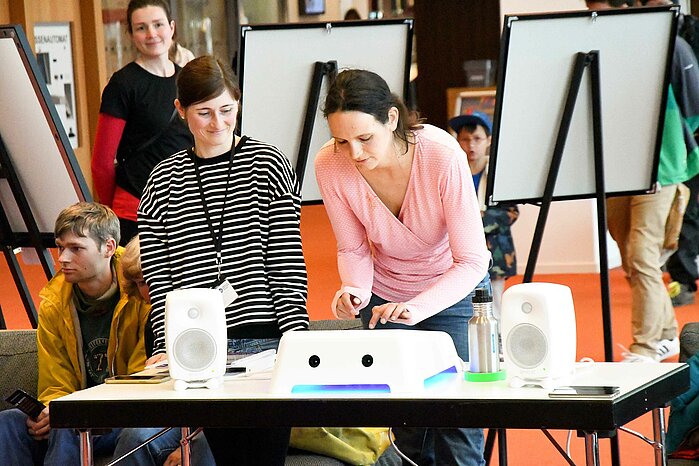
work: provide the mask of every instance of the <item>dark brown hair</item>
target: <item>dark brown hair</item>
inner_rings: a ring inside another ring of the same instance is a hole
[[[375,73],[367,70],[350,69],[342,71],[330,85],[324,104],[323,113],[326,118],[332,113],[341,112],[356,111],[372,115],[382,124],[386,124],[388,120],[388,113],[391,107],[396,107],[400,113],[394,135],[404,143],[406,152],[409,141],[409,133],[421,127],[418,113],[409,111],[398,95],[392,93],[385,80]]]
[[[134,11],[143,8],[150,6],[162,8],[165,13],[169,24],[172,22],[172,17],[169,4],[166,0],[131,0],[127,7],[127,29],[130,35],[133,33],[132,24],[132,15]]]
[[[181,105],[185,108],[197,103],[206,101],[218,97],[227,90],[236,101],[240,100],[241,92],[236,80],[230,68],[220,60],[210,55],[205,55],[188,62],[178,75],[176,80],[177,86],[177,97]]]

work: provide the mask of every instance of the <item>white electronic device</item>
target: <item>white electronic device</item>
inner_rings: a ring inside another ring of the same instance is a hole
[[[409,330],[329,330],[325,331],[295,331],[285,333],[281,339],[272,379],[271,389],[272,393],[302,393],[362,391],[400,393],[421,391],[441,374],[461,373],[462,367],[451,338],[446,332]]]
[[[221,294],[217,289],[197,288],[174,290],[166,295],[165,312],[165,335],[170,377],[175,380],[175,390],[203,387],[214,388],[220,386],[226,370],[227,354],[227,335],[224,304]]]
[[[525,283],[512,286],[505,291],[502,298],[501,322],[504,350],[504,357],[511,386],[521,386],[525,384],[534,384],[549,388],[559,379],[572,374],[576,358],[576,322],[572,294],[570,288],[564,285],[549,283]]]

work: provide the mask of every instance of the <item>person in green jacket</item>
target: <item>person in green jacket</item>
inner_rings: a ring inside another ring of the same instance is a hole
[[[50,402],[59,397],[100,384],[109,376],[128,374],[142,370],[145,364],[144,330],[150,309],[149,305],[139,297],[129,295],[125,290],[119,263],[123,248],[117,246],[120,238],[119,220],[112,210],[100,204],[83,202],[75,204],[61,211],[56,221],[54,232],[61,269],[40,292],[41,300],[37,332],[38,362],[38,399],[47,406],[36,418],[31,418],[16,408],[0,412],[0,450],[6,463],[14,465],[53,464],[59,465],[80,464],[79,437],[70,429],[53,429],[50,425]],[[115,429],[107,434],[95,437],[93,448],[95,453],[111,453],[115,448],[120,429]]]

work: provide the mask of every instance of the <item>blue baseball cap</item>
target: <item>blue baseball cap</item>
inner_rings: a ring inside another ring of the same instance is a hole
[[[463,127],[467,125],[480,125],[487,129],[488,134],[492,134],[492,123],[489,117],[484,112],[474,111],[468,114],[458,116],[451,119],[448,123],[451,128],[458,134]]]

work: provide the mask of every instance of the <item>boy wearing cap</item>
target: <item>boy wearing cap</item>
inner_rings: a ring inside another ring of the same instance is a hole
[[[492,122],[486,114],[477,111],[450,119],[449,124],[456,134],[458,142],[466,154],[473,179],[481,211],[488,249],[492,253],[493,264],[490,270],[490,275],[493,292],[493,306],[495,315],[499,320],[501,299],[504,288],[505,279],[516,274],[516,257],[510,227],[518,219],[519,211],[516,205],[502,205],[486,207],[486,184],[488,169],[488,152],[491,142]]]

